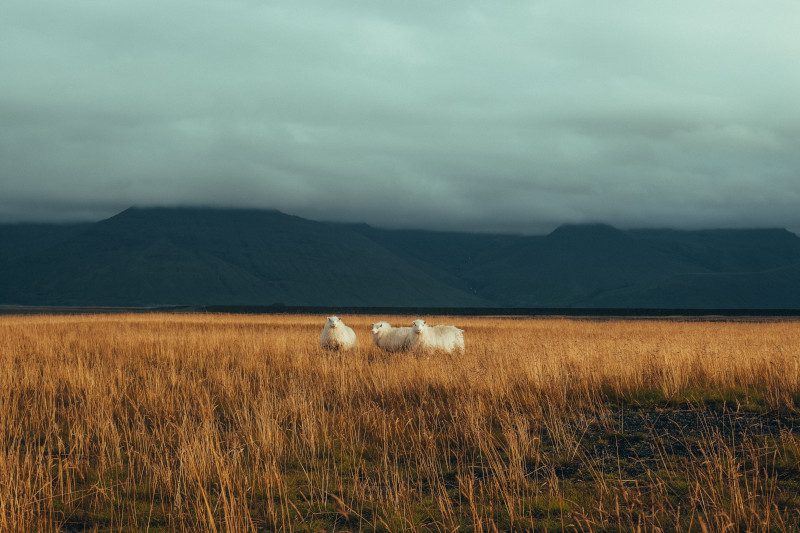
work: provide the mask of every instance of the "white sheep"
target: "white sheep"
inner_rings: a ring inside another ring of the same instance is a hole
[[[449,353],[456,351],[463,352],[465,348],[464,337],[464,331],[454,326],[446,325],[428,326],[424,320],[419,319],[412,322],[412,334],[411,349],[425,351],[440,350]]]
[[[411,338],[413,334],[411,327],[392,327],[388,322],[378,322],[372,325],[372,334],[374,343],[380,348],[388,352],[406,351],[410,348]]]
[[[327,320],[320,336],[320,346],[324,349],[334,351],[342,350],[343,351],[354,349],[357,345],[357,338],[355,332],[351,328],[347,326],[337,316],[330,316]]]

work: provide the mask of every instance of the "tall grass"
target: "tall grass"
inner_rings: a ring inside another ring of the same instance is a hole
[[[316,346],[323,319],[311,316],[152,315],[0,317],[0,531],[79,529],[221,531],[280,530],[585,530],[791,530],[800,526],[800,443],[793,427],[800,388],[800,325],[795,322],[751,323],[695,323],[660,321],[594,321],[449,318],[467,331],[465,355],[385,355],[372,346],[367,325],[379,317],[349,317],[361,344],[355,354],[326,354]]]

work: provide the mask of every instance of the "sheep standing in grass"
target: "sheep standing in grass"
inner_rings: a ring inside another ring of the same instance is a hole
[[[393,327],[387,322],[378,322],[372,325],[372,334],[374,343],[380,348],[388,352],[406,351],[410,348],[411,338],[413,334],[411,327],[401,327],[397,328]]]
[[[356,348],[357,344],[357,340],[355,332],[351,328],[347,326],[336,316],[328,317],[320,337],[320,346],[324,349],[334,351],[344,351]]]
[[[446,325],[428,326],[424,320],[417,319],[412,324],[412,335],[411,348],[416,350],[427,351],[441,350],[450,353],[456,351],[463,352],[465,348],[464,339],[464,331],[454,326]]]

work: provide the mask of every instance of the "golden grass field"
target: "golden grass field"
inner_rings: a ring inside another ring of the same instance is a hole
[[[367,325],[383,317],[342,317],[359,334],[360,350],[342,355],[323,353],[316,344],[325,317],[178,314],[0,317],[0,531],[96,530],[272,531],[367,530],[402,531],[593,530],[795,530],[800,524],[800,323],[616,321],[550,319],[430,318],[429,322],[454,323],[467,331],[465,355],[383,354],[372,345]],[[388,317],[393,324],[409,324],[413,317]]]

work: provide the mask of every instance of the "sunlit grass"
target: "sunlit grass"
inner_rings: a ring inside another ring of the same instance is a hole
[[[34,531],[67,528],[178,530],[389,530],[627,529],[791,530],[800,524],[800,442],[795,432],[800,386],[800,324],[793,322],[751,323],[695,323],[660,321],[593,321],[462,318],[441,319],[466,329],[467,349],[465,355],[385,355],[372,346],[367,326],[382,317],[343,317],[360,335],[357,353],[329,355],[316,346],[324,318],[309,316],[137,315],[0,317],[0,530]],[[394,323],[409,323],[412,317],[388,317]]]

